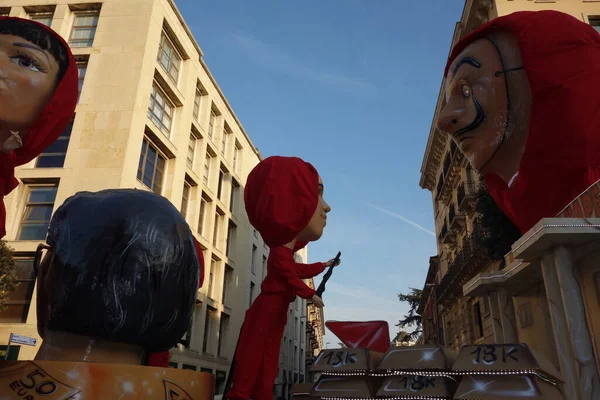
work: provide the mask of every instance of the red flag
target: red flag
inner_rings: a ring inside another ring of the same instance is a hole
[[[385,321],[369,321],[363,322],[341,321],[327,321],[325,324],[327,328],[341,340],[343,344],[351,348],[367,348],[371,350],[385,353],[390,348],[389,324]]]

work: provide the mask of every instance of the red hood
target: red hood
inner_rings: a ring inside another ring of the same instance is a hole
[[[37,24],[52,33],[63,45],[67,51],[69,59],[69,64],[51,99],[41,114],[38,121],[30,130],[29,134],[24,140],[22,147],[9,153],[0,153],[0,198],[5,196],[18,186],[18,182],[14,175],[14,168],[29,162],[40,154],[59,137],[73,118],[78,96],[78,73],[76,63],[67,43],[57,34],[46,26],[33,21],[26,20]],[[0,206],[0,238],[5,236],[5,210],[3,200]],[[19,18],[0,17],[0,20],[13,19]]]
[[[524,11],[497,18],[482,26],[465,37],[454,47],[447,64],[445,74],[447,75],[450,64],[469,44],[494,32],[509,32],[514,34],[519,44],[524,66],[527,72],[533,97],[529,133],[517,180],[509,190],[504,182],[494,175],[486,175],[486,183],[490,192],[503,211],[525,232],[542,218],[555,216],[568,203],[592,183],[585,181],[583,169],[600,161],[600,91],[596,90],[600,85],[600,36],[593,27],[567,14],[554,11]],[[536,193],[545,193],[541,199]]]
[[[350,348],[367,348],[374,351],[385,353],[390,348],[389,324],[385,321],[346,322],[338,321],[328,321],[324,324],[342,341],[342,343]]]
[[[307,226],[315,211],[318,203],[318,173],[312,165],[299,158],[274,156],[263,160],[252,170],[248,177],[244,193],[245,205],[250,223],[258,230],[266,244],[270,247],[280,246],[290,242]],[[294,251],[300,250],[307,243],[298,243]]]

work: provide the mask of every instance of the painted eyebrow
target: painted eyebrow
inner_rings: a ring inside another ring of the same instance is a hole
[[[26,48],[38,51],[42,53],[46,58],[48,62],[49,67],[52,69],[52,65],[48,56],[46,52],[40,48],[32,44],[17,42],[12,44],[14,45],[12,46]]]
[[[457,71],[464,65],[469,65],[475,68],[479,68],[482,66],[481,65],[478,61],[473,58],[469,56],[462,58],[453,69],[453,75],[456,75]]]

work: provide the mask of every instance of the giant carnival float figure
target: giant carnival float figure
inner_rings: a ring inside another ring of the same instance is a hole
[[[246,184],[244,198],[249,221],[259,232],[270,249],[267,265],[267,275],[261,286],[261,292],[246,313],[234,358],[231,389],[224,396],[231,400],[273,400],[273,387],[278,371],[280,347],[287,320],[288,308],[297,296],[308,299],[317,307],[323,307],[322,299],[302,280],[311,278],[323,272],[325,268],[337,265],[340,259],[303,265],[294,261],[294,253],[306,246],[308,242],[315,241],[321,237],[326,223],[327,214],[331,209],[323,198],[323,183],[315,167],[299,158],[275,156],[262,160],[250,173]]]
[[[213,400],[215,377],[210,373],[147,366],[149,352],[166,352],[179,341],[189,327],[196,299],[202,265],[194,238],[188,225],[176,208],[165,198],[150,192],[131,189],[103,190],[97,193],[81,192],[69,198],[56,211],[50,223],[47,244],[39,246],[34,262],[34,271],[37,276],[36,304],[38,331],[43,341],[34,361],[0,361],[0,397],[11,399],[70,399],[81,398],[116,399],[120,398]]]
[[[40,154],[58,138],[73,118],[78,96],[78,74],[75,60],[67,44],[60,36],[45,25],[30,20],[0,16],[0,200],[18,186],[18,182],[14,175],[15,167],[28,163]],[[6,235],[5,227],[6,213],[3,201],[0,202],[0,239]]]
[[[474,168],[484,175],[486,187],[500,208],[524,234],[541,219],[555,216],[574,199],[600,178],[600,86],[600,36],[593,27],[569,15],[553,11],[533,12],[518,12],[492,20],[463,38],[452,50],[446,69],[445,105],[438,116],[438,128],[450,135]]]

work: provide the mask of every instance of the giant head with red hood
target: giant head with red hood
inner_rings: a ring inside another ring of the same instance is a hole
[[[323,183],[315,168],[310,164],[299,158],[291,157],[273,156],[262,160],[249,174],[244,194],[245,205],[250,223],[258,230],[266,244],[270,247],[275,247],[293,243],[292,247],[294,251],[299,250],[309,242],[318,240],[322,235],[326,222],[327,214],[331,209],[323,198]]]
[[[45,25],[33,21],[16,18],[0,17],[0,196],[4,197],[19,184],[14,175],[14,167],[30,162],[59,137],[73,117],[78,95],[78,76],[76,64],[67,44],[61,37]],[[0,206],[0,237],[5,236],[5,210],[3,202]]]
[[[445,103],[438,117],[438,128],[449,134],[475,169],[484,174],[487,188],[499,206],[524,233],[542,218],[554,216],[585,189],[600,178],[600,93],[596,88],[600,87],[600,35],[590,26],[569,15],[553,11],[519,12],[494,19],[463,38],[453,49],[446,67]]]

